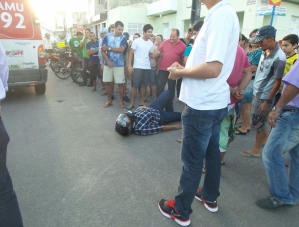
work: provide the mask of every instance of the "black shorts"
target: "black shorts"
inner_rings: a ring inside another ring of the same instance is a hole
[[[90,79],[92,80],[96,80],[98,76],[99,77],[100,75],[100,65],[98,64],[91,64],[90,67]]]
[[[45,49],[45,52],[50,54],[55,52],[54,51],[53,49],[52,49]]]

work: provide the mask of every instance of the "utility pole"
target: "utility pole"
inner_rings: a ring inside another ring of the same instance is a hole
[[[192,26],[196,21],[200,20],[201,4],[202,3],[198,0],[192,0],[191,14],[190,23],[191,28]]]

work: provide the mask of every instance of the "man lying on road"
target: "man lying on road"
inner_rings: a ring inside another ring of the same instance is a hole
[[[181,125],[166,125],[174,122],[181,121],[181,113],[170,111],[173,109],[172,104],[172,98],[171,94],[169,90],[164,90],[157,98],[149,107],[143,106],[138,108],[132,112],[131,111],[118,115],[120,116],[116,119],[115,130],[119,135],[125,136],[129,135],[132,130],[134,134],[143,135],[149,135],[158,133],[162,131],[166,131],[180,129],[182,128]]]

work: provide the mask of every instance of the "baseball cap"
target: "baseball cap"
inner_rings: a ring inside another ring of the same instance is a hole
[[[276,31],[277,31],[274,27],[270,25],[266,25],[266,26],[261,27],[257,32],[255,37],[250,40],[251,43],[255,44],[259,43],[264,39],[270,37],[275,37],[276,35]]]
[[[101,33],[108,33],[108,29],[107,28],[103,28],[100,32]]]

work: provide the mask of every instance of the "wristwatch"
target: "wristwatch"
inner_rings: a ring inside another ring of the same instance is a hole
[[[272,104],[274,102],[272,100],[268,99],[264,100],[269,104]]]
[[[109,47],[108,50],[111,51],[111,47]]]

